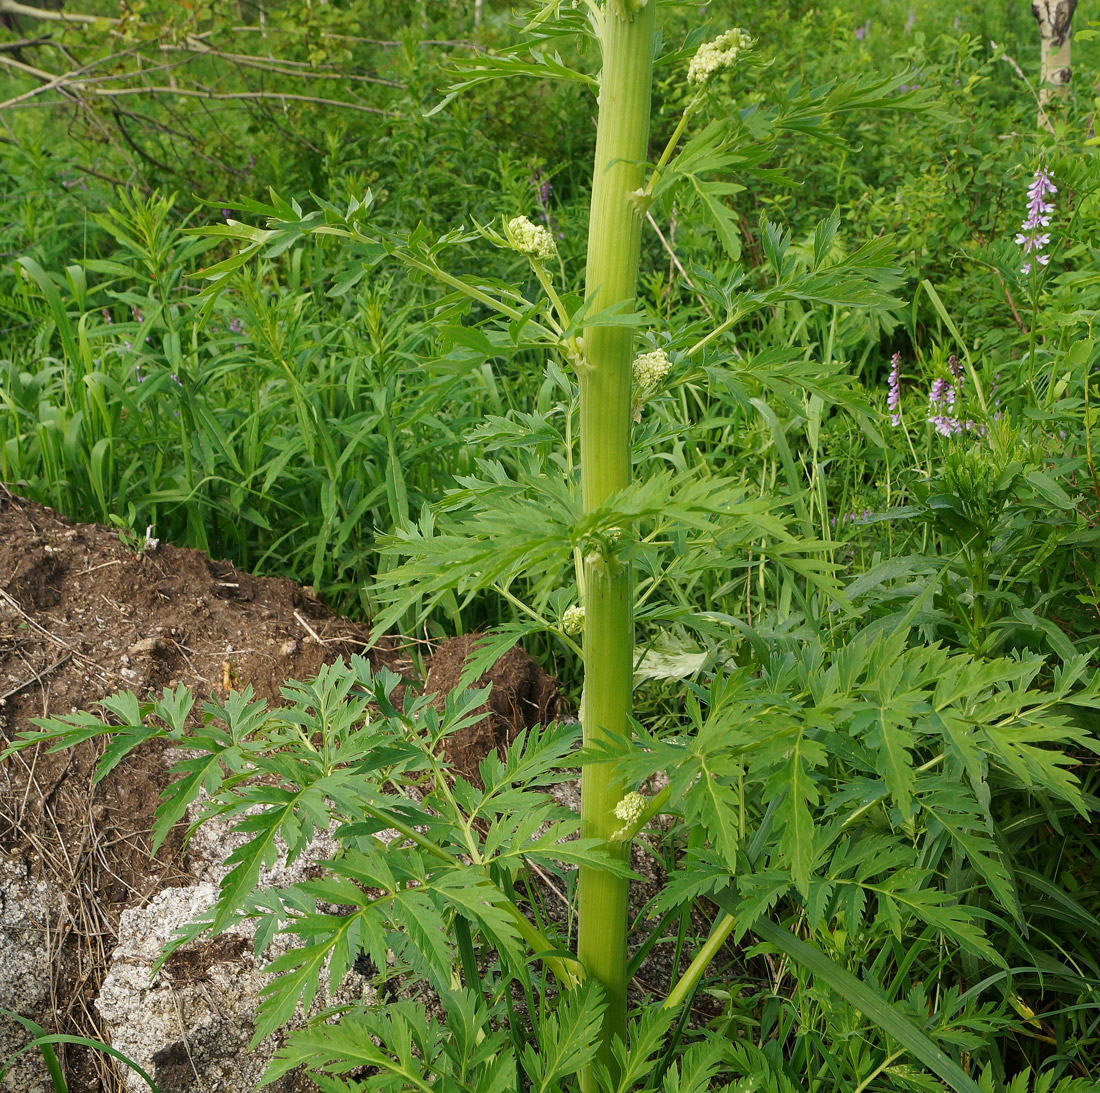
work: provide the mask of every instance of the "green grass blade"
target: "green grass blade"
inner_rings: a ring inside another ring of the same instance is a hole
[[[962,352],[970,378],[984,414],[989,411],[981,385],[976,372],[966,342],[954,321],[949,314],[938,293],[929,280],[925,279],[920,282],[922,287],[955,340]]]
[[[872,1021],[884,1032],[906,1048],[929,1069],[958,1093],[982,1093],[978,1085],[921,1030],[902,1014],[881,994],[861,981],[816,949],[773,922],[762,918],[753,923],[752,931],[824,982]],[[731,914],[737,914],[738,903],[732,892],[724,891],[712,897],[716,903]]]
[[[52,1083],[56,1093],[68,1093],[68,1087],[55,1052],[50,1044],[40,1041],[46,1035],[43,1028],[31,1020],[6,1009],[0,1009],[1,1014],[21,1024],[37,1038],[24,1047],[23,1051],[39,1046]],[[8,1065],[21,1051],[9,1056],[0,1070],[0,1079],[6,1071]]]

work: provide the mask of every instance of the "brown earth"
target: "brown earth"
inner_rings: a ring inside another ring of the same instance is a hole
[[[188,685],[200,699],[224,700],[227,691],[250,684],[258,697],[275,703],[286,679],[309,679],[326,662],[365,650],[367,627],[333,615],[310,592],[288,580],[253,577],[191,549],[123,543],[116,530],[77,523],[0,488],[0,745],[34,726],[31,719],[69,714],[123,689],[145,696],[166,686]],[[166,776],[164,757],[155,742],[131,756],[93,788],[90,778],[103,745],[94,740],[52,755],[39,748],[14,753],[0,768],[0,851],[21,862],[29,879],[45,881],[54,897],[44,915],[52,977],[49,1012],[25,1014],[52,1031],[100,1038],[95,1000],[115,941],[120,913],[172,885],[194,883],[177,831],[150,861],[150,828]],[[555,685],[522,651],[514,648],[479,683],[493,682],[488,717],[454,740],[448,756],[459,770],[471,774],[489,749],[507,744],[523,726],[552,719],[560,704]],[[473,639],[466,636],[427,650],[426,691],[445,693],[457,684]],[[69,1048],[64,1063],[72,1093],[120,1089],[114,1073],[98,1053]],[[370,651],[371,660],[413,680],[413,661],[393,639]]]

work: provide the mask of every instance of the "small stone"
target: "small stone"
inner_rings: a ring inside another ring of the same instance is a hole
[[[129,656],[146,655],[161,651],[165,648],[163,640],[156,637],[147,637],[133,644],[128,650]],[[124,663],[129,663],[129,660],[124,660]]]

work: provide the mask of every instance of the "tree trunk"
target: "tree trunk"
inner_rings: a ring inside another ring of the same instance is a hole
[[[1067,94],[1072,74],[1071,59],[1072,19],[1078,0],[1033,0],[1031,10],[1039,29],[1041,44],[1040,115],[1042,122],[1042,108],[1055,97],[1063,97]]]

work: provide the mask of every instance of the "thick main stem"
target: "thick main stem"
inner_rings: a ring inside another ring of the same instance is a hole
[[[618,0],[608,0],[603,12],[603,57],[586,276],[586,296],[594,313],[634,299],[638,271],[642,215],[630,196],[642,186],[648,142],[656,0]],[[581,715],[585,743],[629,736],[633,663],[633,628],[630,572],[616,560],[594,549],[585,559],[584,694]],[[586,328],[580,376],[581,464],[584,511],[592,511],[630,482],[630,412],[633,341],[629,326]],[[626,966],[627,882],[595,868],[580,869],[578,957],[589,975],[604,987],[607,1005],[598,1060],[614,1071],[611,1040],[626,1037]],[[609,840],[621,823],[613,812],[625,790],[604,765],[586,766],[582,776],[582,816],[586,835]],[[597,1088],[591,1070],[581,1077],[585,1093]],[[614,852],[627,855],[629,846],[619,846]]]

